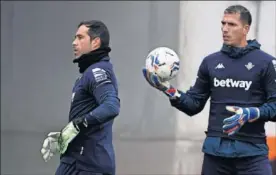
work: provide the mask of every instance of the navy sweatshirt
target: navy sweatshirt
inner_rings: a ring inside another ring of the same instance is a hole
[[[115,170],[115,161],[114,150],[112,142],[112,133],[113,119],[119,114],[120,106],[120,101],[118,97],[118,93],[117,80],[113,71],[113,67],[109,60],[109,57],[105,57],[100,61],[87,68],[80,78],[77,79],[73,88],[71,106],[69,116],[69,121],[70,121],[78,117],[86,116],[88,124],[88,129],[82,130],[76,138],[70,143],[68,148],[64,155],[62,155],[61,160],[62,162],[71,163],[77,163],[77,168],[88,171],[99,173],[105,173],[114,174]]]
[[[171,105],[188,115],[192,116],[202,111],[208,99],[210,98],[210,108],[208,126],[206,133],[208,137],[215,137],[224,138],[257,144],[265,144],[265,131],[264,126],[266,121],[276,121],[276,74],[275,70],[276,66],[276,62],[275,58],[259,49],[257,45],[256,41],[249,42],[246,53],[235,57],[223,52],[223,50],[209,55],[203,59],[198,72],[195,85],[189,89],[186,93],[180,91],[181,97],[175,100],[171,100]],[[238,133],[230,137],[222,132],[222,123],[224,119],[233,115],[234,114],[224,109],[228,105],[233,105],[243,107],[260,107],[260,119],[252,123],[247,123],[242,127]]]

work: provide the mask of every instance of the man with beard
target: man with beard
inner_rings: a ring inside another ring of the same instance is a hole
[[[54,154],[60,154],[60,164],[55,175],[115,175],[115,157],[112,139],[112,129],[114,118],[119,115],[120,107],[120,101],[118,97],[118,92],[117,81],[109,55],[110,50],[109,43],[110,38],[108,29],[104,23],[96,20],[91,21],[85,21],[80,23],[73,42],[74,53],[76,58],[73,62],[78,64],[81,75],[76,81],[72,91],[72,95],[71,106],[69,114],[69,123],[59,132],[53,132],[49,133],[43,144],[41,152],[45,161],[49,161]]]

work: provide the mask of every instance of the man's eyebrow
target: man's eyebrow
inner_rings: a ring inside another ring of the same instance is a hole
[[[82,37],[84,35],[78,34],[77,34],[73,37]]]

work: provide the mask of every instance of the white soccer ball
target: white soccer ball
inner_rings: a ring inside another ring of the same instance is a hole
[[[146,69],[147,69],[151,72],[153,72],[159,77],[162,82],[171,80],[171,79],[175,78],[179,71],[180,61],[178,56],[176,53],[176,52],[169,48],[165,47],[160,47],[153,49],[148,55],[146,59]]]

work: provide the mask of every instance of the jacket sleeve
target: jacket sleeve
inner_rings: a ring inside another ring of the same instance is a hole
[[[190,88],[186,93],[179,90],[179,92],[181,95],[179,98],[175,99],[170,99],[171,105],[178,109],[179,110],[190,116],[192,116],[202,111],[210,95],[210,88],[209,73],[208,68],[206,63],[206,59],[204,59],[201,64],[198,71],[196,81],[193,87]]]
[[[267,100],[267,102],[260,107],[259,106],[260,114],[260,119],[267,121],[272,121],[276,122],[276,70],[275,72],[276,66],[276,61],[275,59],[270,62],[269,63],[266,70],[265,71],[262,78],[264,82],[263,82],[266,94]]]
[[[120,110],[120,100],[118,96],[118,91],[117,91],[115,86],[110,77],[110,73],[105,70],[101,68],[93,68],[92,73],[87,75],[89,76],[85,78],[89,79],[88,80],[88,91],[89,91],[91,95],[93,95],[96,100],[97,104],[99,104],[98,107],[93,110],[84,116],[87,120],[88,124],[96,125],[105,123],[113,119],[119,114]],[[115,72],[110,72],[113,73]]]

